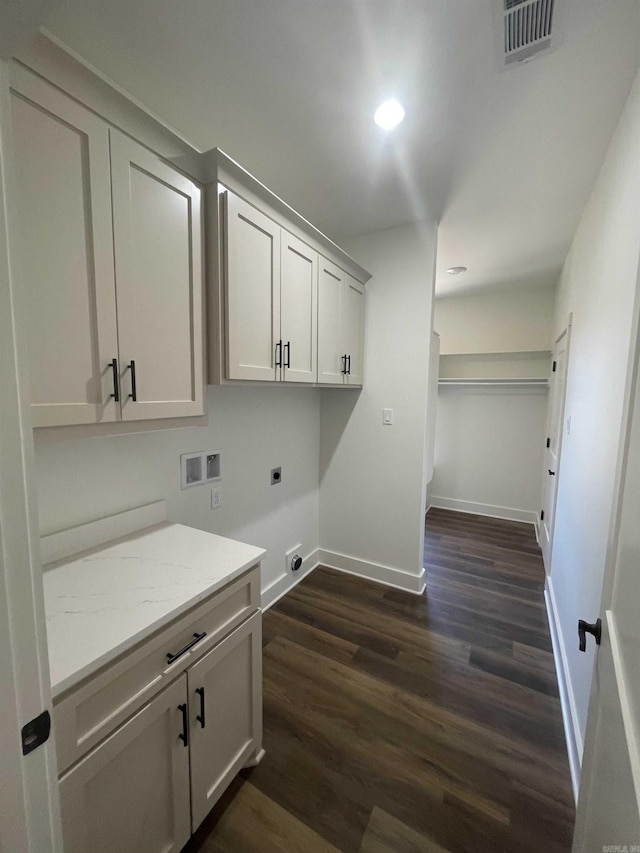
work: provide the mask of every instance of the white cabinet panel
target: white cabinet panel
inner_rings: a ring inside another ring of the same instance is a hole
[[[346,352],[343,345],[342,334],[344,307],[344,290],[346,273],[325,258],[320,256],[318,292],[318,383],[344,385],[345,367],[344,357]]]
[[[346,381],[349,385],[363,385],[364,337],[364,321],[365,287],[347,274],[345,283],[344,338],[344,350],[348,357]]]
[[[256,614],[188,670],[188,680],[191,726],[191,770],[192,826],[194,832],[237,772],[261,745],[262,735],[261,614]]]
[[[180,738],[183,728],[183,717],[179,705],[186,707],[186,676],[182,676],[59,780],[65,853],[178,853],[190,837],[189,780],[189,750]]]
[[[110,187],[108,128],[99,118],[54,90],[44,90],[36,83],[22,85],[20,95],[13,90],[11,101],[17,208],[13,222],[21,279],[26,294],[28,317],[28,338],[33,426],[49,426],[114,421],[120,416],[115,402],[111,360],[117,357],[117,344]]]
[[[365,287],[348,274],[325,258],[320,258],[318,302],[318,383],[361,386],[363,381]]]
[[[318,255],[304,243],[283,229],[281,235],[281,338],[283,342],[283,380],[291,382],[306,382],[313,383],[317,381],[317,297]]]
[[[281,361],[280,338],[280,228],[276,223],[232,193],[227,193],[224,203],[225,209],[226,268],[225,281],[227,364],[226,374],[229,379],[273,381],[279,377],[279,369],[275,363]]]
[[[116,283],[123,420],[199,415],[204,413],[202,329],[202,281],[200,191],[192,182],[136,143],[114,130],[110,130]]]

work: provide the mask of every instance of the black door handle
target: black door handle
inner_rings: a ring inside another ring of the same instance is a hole
[[[548,474],[552,476],[555,476],[556,472],[549,469],[548,470]]]
[[[199,695],[200,699],[200,714],[195,718],[199,722],[203,730],[205,727],[205,694],[204,687],[196,688],[195,692]]]
[[[131,372],[131,392],[129,396],[133,402],[137,401],[136,373],[135,365],[135,361],[131,360],[128,366]]]
[[[110,364],[112,370],[114,391],[110,396],[114,398],[115,402],[120,402],[120,392],[119,383],[118,366],[117,359],[113,358]]]
[[[342,363],[342,374],[345,375],[347,374],[347,358],[348,356],[346,354],[341,357]]]
[[[275,354],[275,367],[282,367],[282,340],[280,340],[276,343]]]
[[[351,373],[351,355],[349,354],[347,358],[348,358],[348,362],[347,373],[349,376]]]
[[[187,703],[178,705],[178,710],[180,710],[182,714],[182,721],[183,731],[179,734],[179,738],[183,741],[184,746],[187,747],[188,745],[188,716]]]
[[[599,617],[595,623],[589,623],[583,620],[579,620],[578,624],[579,648],[581,652],[586,652],[586,633],[589,633],[593,635],[598,646],[601,644],[601,620]]]
[[[283,366],[286,368],[290,368],[290,343],[288,340],[283,347]]]

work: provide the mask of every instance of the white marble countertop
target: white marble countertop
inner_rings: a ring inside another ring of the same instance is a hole
[[[46,566],[44,573],[44,589],[51,682],[54,697],[71,687],[201,601],[260,561],[266,552],[259,548],[179,524],[164,522]]]

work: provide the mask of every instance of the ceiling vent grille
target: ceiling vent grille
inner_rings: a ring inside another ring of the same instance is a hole
[[[504,16],[504,56],[505,64],[522,61],[549,47],[551,39],[553,24],[555,0],[503,0]]]

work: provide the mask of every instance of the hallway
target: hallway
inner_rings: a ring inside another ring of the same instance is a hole
[[[353,853],[566,853],[570,850],[574,810],[551,645],[543,597],[544,570],[532,526],[434,509],[427,516],[425,550],[427,596],[417,597],[321,567],[264,615],[265,758],[259,767],[242,773],[186,848],[189,853],[306,853],[336,851]]]

